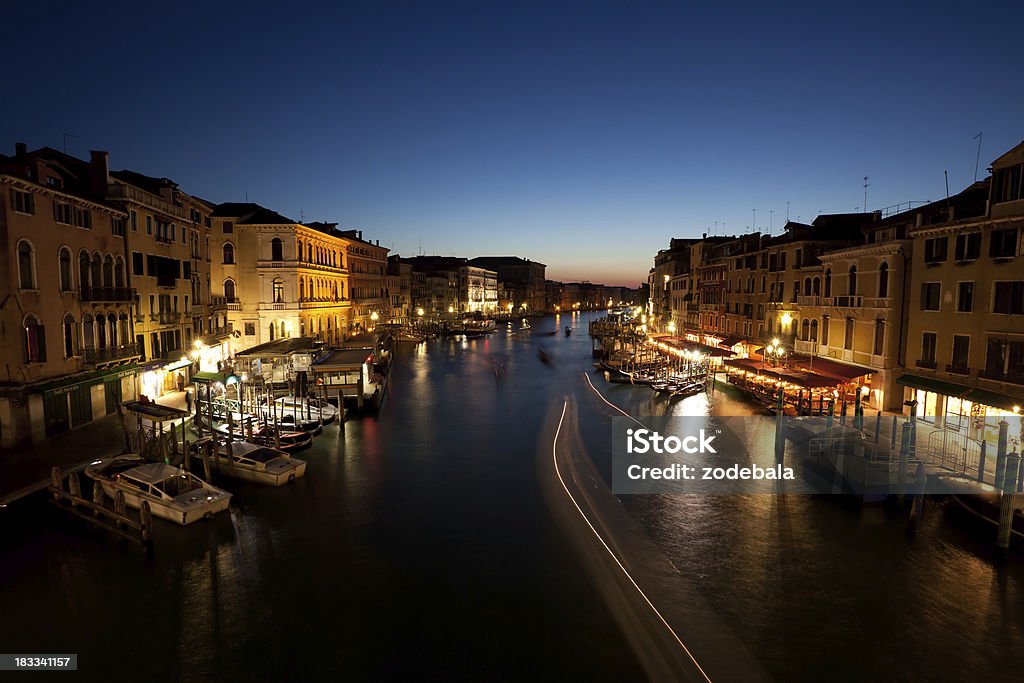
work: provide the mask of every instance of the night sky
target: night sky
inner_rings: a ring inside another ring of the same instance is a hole
[[[15,2],[3,11],[4,79],[0,123],[0,151],[12,154],[15,141],[61,149],[67,131],[67,152],[86,158],[90,149],[108,149],[113,167],[173,178],[186,191],[214,201],[254,200],[295,219],[338,221],[404,254],[519,255],[548,263],[548,276],[636,286],[668,239],[725,229],[731,234],[755,227],[780,229],[787,215],[809,222],[817,213],[861,210],[864,175],[869,176],[868,209],[944,196],[944,169],[954,193],[974,179],[978,131],[984,131],[979,178],[991,160],[1024,138],[1024,57],[1020,35],[1024,3],[920,3],[909,9],[890,3],[814,3],[782,9],[774,3],[630,3],[364,2],[323,9],[297,2],[241,3],[231,11],[216,4]]]

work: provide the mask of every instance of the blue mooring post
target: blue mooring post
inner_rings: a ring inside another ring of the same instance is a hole
[[[907,468],[909,464],[912,426],[908,421],[903,424],[901,438],[901,442],[899,456],[899,468],[897,474],[897,488],[898,500],[902,504],[905,498],[907,481]]]
[[[980,446],[979,462],[978,466],[977,481],[984,482],[984,479],[986,460],[987,442],[983,439]]]
[[[1006,462],[1008,439],[1008,424],[1006,420],[1001,420],[999,424],[995,472],[995,487],[997,491],[1003,491],[1006,472]]]
[[[1002,551],[1006,551],[1009,547],[1014,509],[1016,500],[1016,483],[1021,462],[1021,456],[1016,452],[1012,452],[1006,458],[1004,484],[1000,498],[1000,515],[997,536],[997,546]]]

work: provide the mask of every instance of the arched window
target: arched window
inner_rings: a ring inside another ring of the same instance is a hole
[[[227,302],[232,303],[235,301],[235,296],[236,292],[235,287],[235,283],[230,279],[226,279],[223,284],[223,288],[224,296]]]
[[[90,270],[90,283],[92,287],[97,288],[102,286],[102,261],[100,256],[97,252],[92,258]]]
[[[19,241],[17,249],[19,273],[19,287],[22,289],[36,289],[36,284],[34,247],[25,239]]]
[[[119,340],[120,338],[123,347],[129,344],[131,339],[128,316],[126,313],[121,313],[118,317]]]
[[[230,242],[226,242],[223,246],[223,264],[235,264],[234,253],[234,245]]]
[[[118,347],[117,325],[117,321],[114,314],[109,314],[107,318],[109,339],[109,347],[114,348]]]
[[[821,282],[820,278],[816,277],[812,281],[812,292],[814,296],[821,296]]]
[[[283,261],[283,243],[281,239],[274,237],[271,242],[271,259],[274,261]]]
[[[79,258],[79,286],[82,288],[88,288],[90,285],[90,259],[88,254],[84,251],[81,251]]]
[[[272,301],[275,303],[284,303],[284,284],[282,279],[277,278],[272,282],[273,290],[273,297]]]
[[[810,321],[806,319],[802,322],[802,331],[801,338],[805,341],[809,341],[810,337]]]
[[[310,242],[307,246],[307,261],[312,263],[313,259],[313,246]]]
[[[45,333],[44,327],[40,323],[38,318],[32,314],[28,314],[24,320],[24,350],[26,363],[40,363],[46,361]]]
[[[882,355],[884,351],[885,327],[885,322],[881,319],[877,319],[876,322],[875,329],[873,353],[876,355]]]
[[[831,270],[827,269],[825,273],[824,284],[824,295],[826,298],[832,296],[831,291]]]
[[[762,276],[761,282],[761,286],[760,291],[762,294],[766,292],[767,283],[766,276]]]
[[[270,323],[269,327],[269,331],[270,341],[274,341],[275,339],[275,332],[276,328],[274,323]]]
[[[114,269],[114,286],[120,288],[125,287],[125,274],[124,261],[119,255],[115,260]]]
[[[849,271],[848,282],[848,293],[851,297],[857,294],[857,269],[855,265],[850,267]]]
[[[887,263],[883,262],[880,267],[879,274],[879,280],[878,295],[880,298],[884,298],[888,297],[888,284],[889,268]]]
[[[84,314],[82,322],[82,337],[84,349],[91,350],[95,348],[93,319],[90,314]]]
[[[303,243],[301,239],[297,241],[297,250],[298,260],[302,261],[304,254],[303,247]]]
[[[804,283],[804,296],[811,296],[812,287],[811,278],[805,278]]]
[[[795,339],[798,333],[798,327],[799,323],[797,319],[793,319],[791,323],[790,333]]]
[[[105,288],[109,288],[113,287],[113,257],[109,254],[104,257],[102,268],[102,273],[103,285]]]
[[[299,277],[299,301],[305,301],[305,282],[304,278]],[[303,335],[304,337],[304,332]]]
[[[97,315],[95,322],[95,326],[97,349],[102,350],[106,348],[107,346],[106,321],[102,315]]]
[[[77,349],[77,332],[74,317],[69,313],[63,318],[63,331],[64,353],[64,358],[71,358],[76,355]]]
[[[818,320],[812,320],[810,326],[810,341],[817,342],[818,338]]]
[[[66,247],[62,247],[59,252],[59,266],[60,288],[62,292],[67,292],[72,291],[72,278],[71,253]]]
[[[821,343],[827,347],[829,343],[830,320],[829,316],[823,316],[821,326]]]

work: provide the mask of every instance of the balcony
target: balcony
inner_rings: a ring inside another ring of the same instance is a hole
[[[823,304],[838,308],[863,308],[863,296],[849,295],[847,296],[839,296],[831,297],[830,302]],[[830,301],[827,298],[823,301]]]
[[[179,323],[184,319],[184,315],[175,311],[161,311],[157,313],[152,313],[149,315],[150,321],[160,324],[165,325],[175,324]]]
[[[221,296],[212,296],[210,304],[212,310],[226,310],[227,308],[228,301],[227,297]],[[232,297],[232,303],[236,300]]]
[[[92,365],[139,357],[138,346],[134,343],[116,347],[109,347],[96,349],[85,348],[82,352],[85,363]]]
[[[155,208],[162,213],[183,220],[188,219],[185,210],[160,196],[149,193],[130,185],[118,182],[108,185],[108,198],[131,200]]]
[[[92,287],[84,286],[79,289],[79,297],[82,302],[129,302],[134,301],[136,290],[132,288],[124,287]]]
[[[800,306],[822,306],[822,297],[815,295],[809,295],[805,296],[801,295],[803,296],[798,296],[797,303]]]

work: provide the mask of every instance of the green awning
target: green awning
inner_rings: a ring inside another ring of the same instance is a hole
[[[192,365],[192,361],[188,358],[184,358],[167,364],[162,368],[166,371],[171,371],[175,370]]]
[[[230,377],[229,373],[200,371],[194,374],[192,377],[193,382],[220,382],[226,384],[229,377]]]
[[[1014,407],[1024,405],[1024,398],[1016,398],[982,389],[972,389],[965,397],[967,400],[1007,411],[1013,411]]]
[[[896,379],[896,383],[913,388],[947,396],[959,397],[963,397],[969,392],[973,390],[969,387],[928,377],[908,374],[905,374]]]

